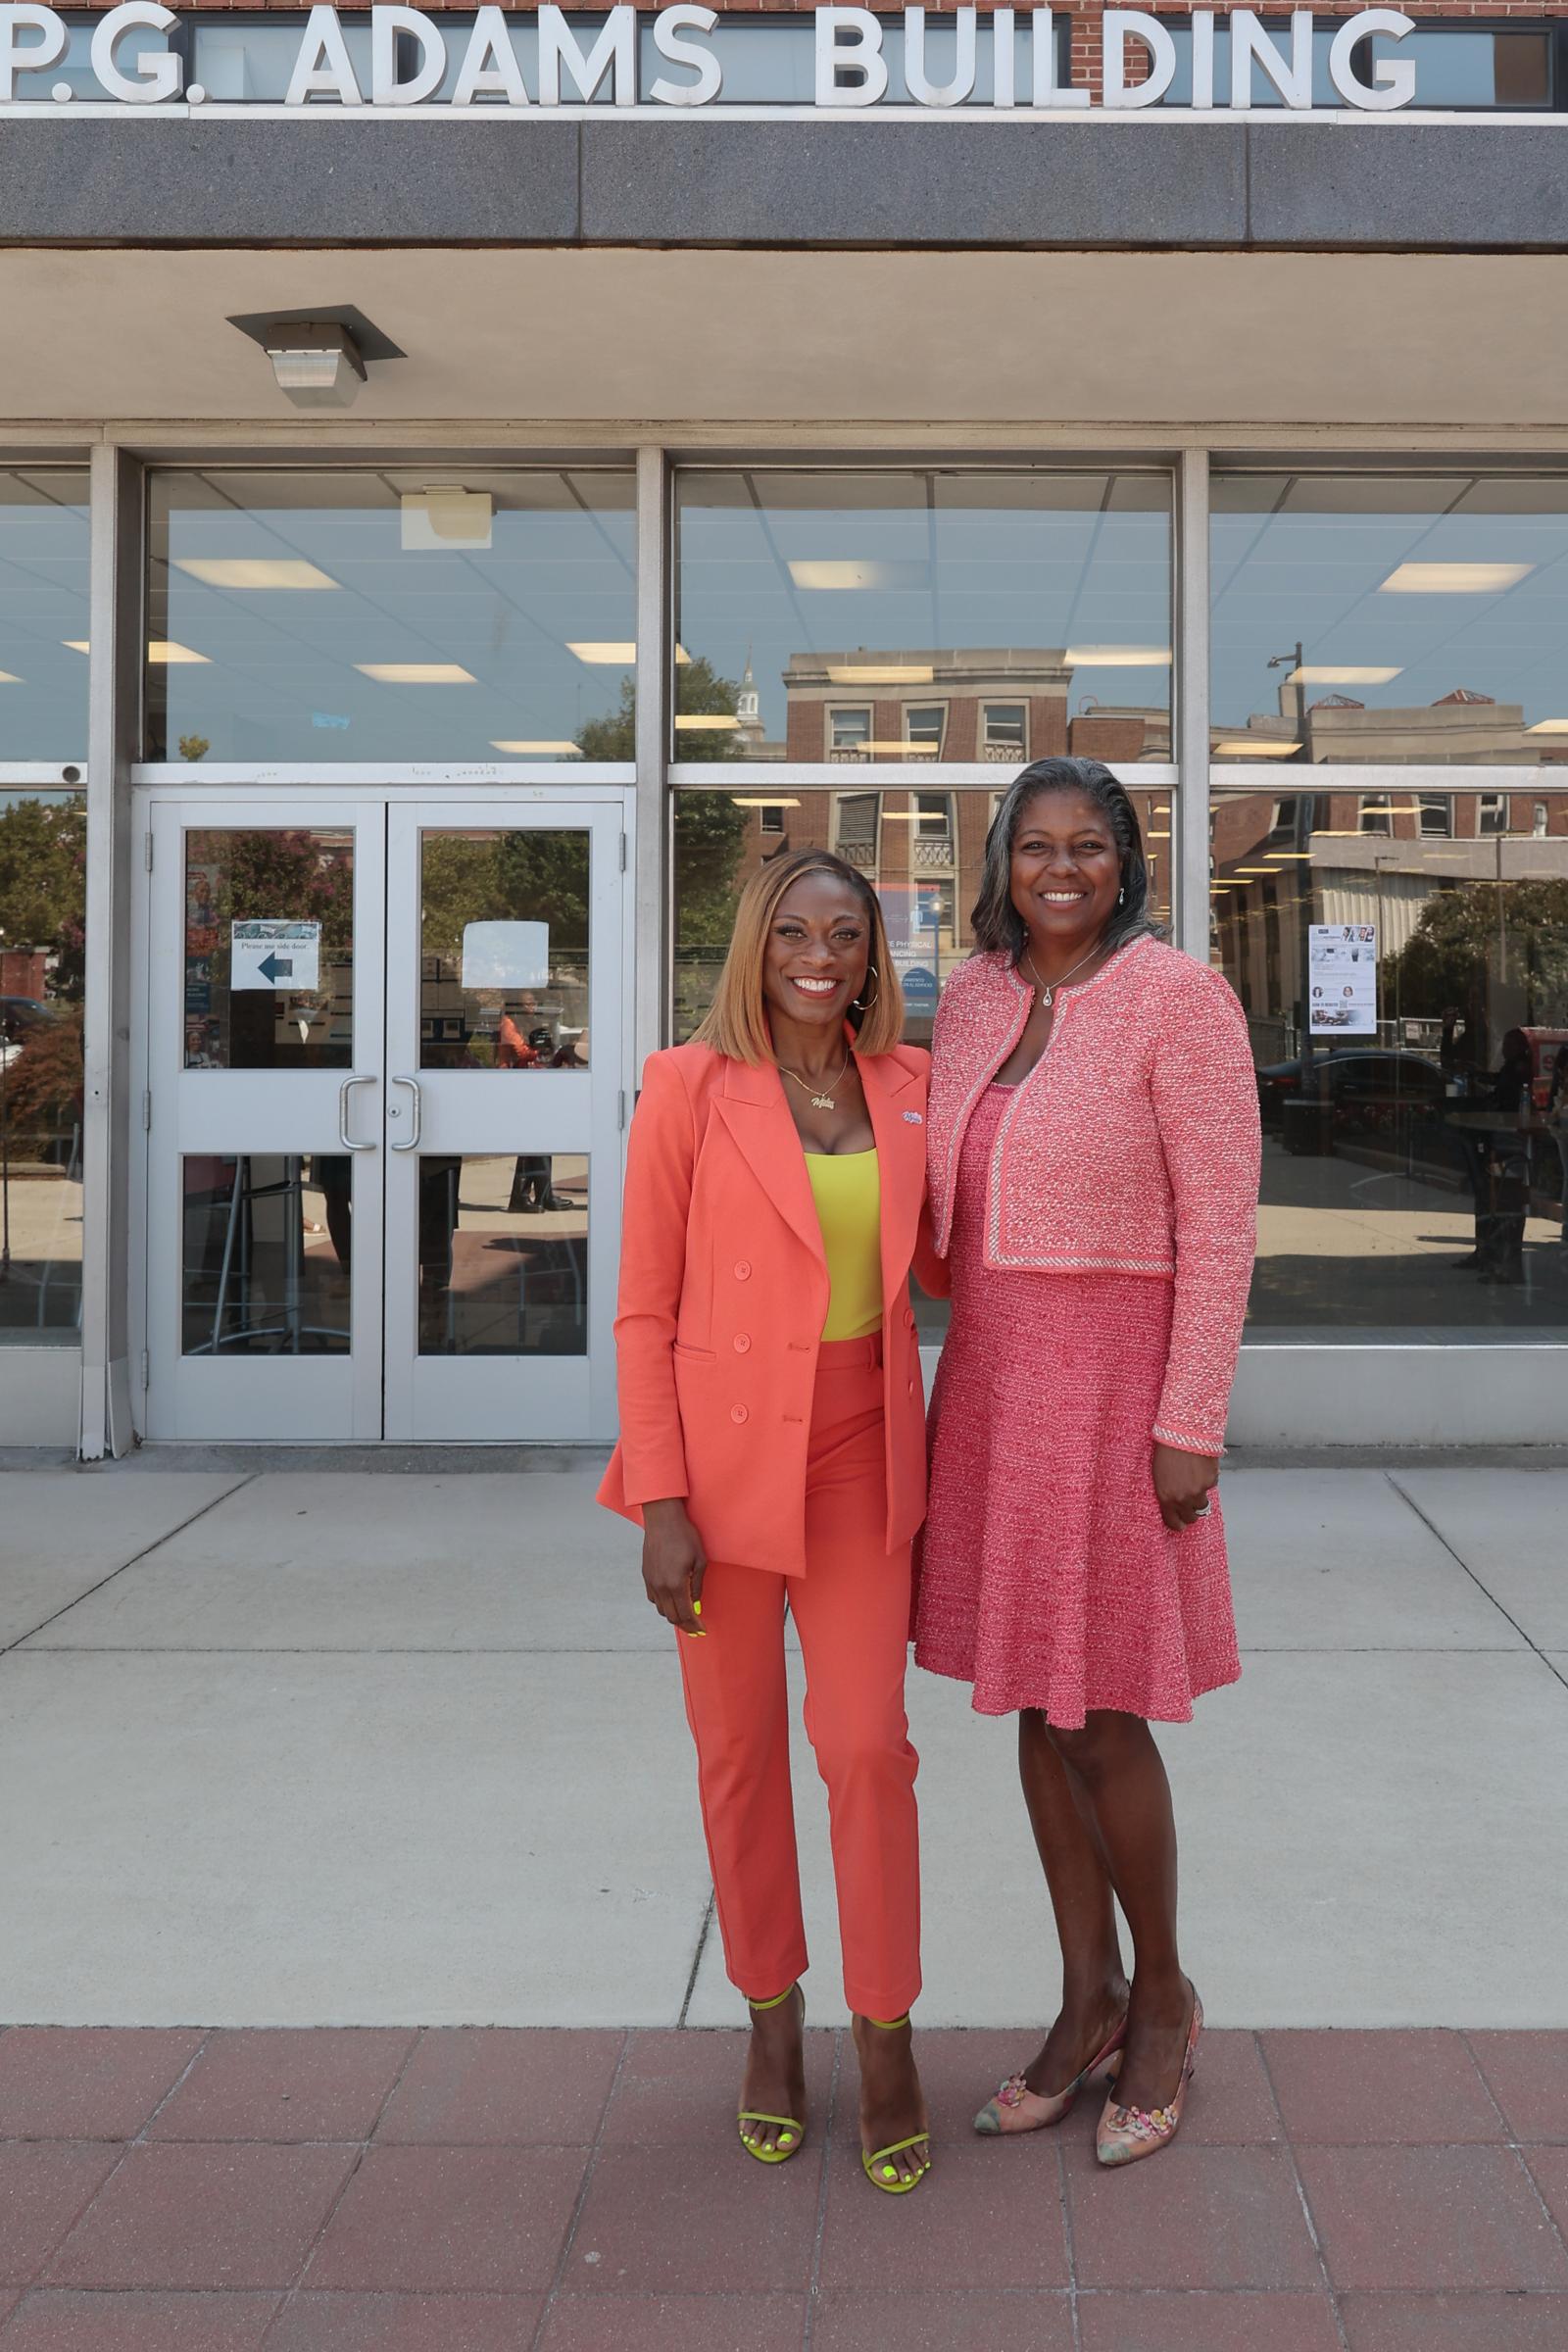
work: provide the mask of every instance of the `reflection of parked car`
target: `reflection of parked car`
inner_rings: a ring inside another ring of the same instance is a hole
[[[1286,1150],[1296,1154],[1321,1154],[1350,1142],[1379,1143],[1436,1169],[1458,1170],[1464,1157],[1446,1121],[1460,1084],[1436,1061],[1416,1053],[1372,1050],[1313,1055],[1309,1073],[1301,1060],[1276,1065],[1257,1074],[1266,1122],[1279,1128]]]
[[[38,1000],[18,996],[0,996],[0,1067],[6,1067],[19,1055],[30,1038],[46,1027],[58,1017],[56,1008]]]
[[[1375,1123],[1382,1113],[1442,1102],[1452,1081],[1434,1058],[1415,1053],[1390,1049],[1338,1049],[1259,1067],[1255,1073],[1263,1125],[1280,1127],[1286,1102],[1317,1097],[1350,1121],[1360,1117]]]

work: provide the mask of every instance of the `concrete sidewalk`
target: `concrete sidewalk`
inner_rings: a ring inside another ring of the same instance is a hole
[[[122,2026],[537,2025],[623,2029],[735,2023],[715,1937],[670,1640],[642,1597],[633,1533],[591,1504],[591,1467],[472,1475],[135,1465],[0,1476],[0,2020]],[[1241,1685],[1200,1701],[1194,1725],[1164,1734],[1184,1837],[1184,1941],[1215,2027],[1568,2027],[1568,1471],[1506,1468],[1240,1469],[1225,1481],[1246,1668]],[[910,1673],[927,1886],[925,2027],[1029,2026],[1054,2005],[1049,1916],[1013,1776],[1010,1725],[975,1719],[960,1688]],[[821,1794],[797,1739],[815,2023],[843,2022]]]
[[[743,2038],[716,1946],[671,1640],[642,1599],[633,1535],[591,1505],[592,1468],[319,1468],[227,1456],[0,1475],[0,2352],[1555,2352],[1568,2338],[1568,1470],[1492,1466],[1230,1468],[1225,1483],[1247,1671],[1164,1739],[1183,1827],[1185,1944],[1210,2017],[1180,2145],[1124,2176],[1093,2163],[1094,2088],[1060,2130],[1021,2144],[974,2138],[973,2108],[1027,2052],[1056,1994],[1050,1918],[1014,1783],[1009,1726],[973,1718],[960,1688],[910,1675],[925,1845],[927,1991],[918,2014],[937,2167],[915,2205],[877,2197],[858,2173],[854,2063],[843,2026],[822,1802],[803,1740],[796,1755],[812,1942],[809,2137],[792,2165],[764,2173],[733,2142]]]

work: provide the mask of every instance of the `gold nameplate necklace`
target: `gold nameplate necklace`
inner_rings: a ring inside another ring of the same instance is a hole
[[[808,1082],[782,1064],[776,1065],[800,1087],[809,1095],[812,1107],[831,1111],[836,1109],[836,1096],[828,1088],[837,1088],[843,1081],[849,1067],[853,1053],[853,1049],[846,1055],[845,1061],[839,1072],[821,1091],[813,1092]]]

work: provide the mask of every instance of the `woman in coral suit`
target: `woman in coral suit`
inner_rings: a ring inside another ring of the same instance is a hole
[[[906,2194],[930,2167],[927,2124],[907,2016],[920,1984],[915,1753],[908,1741],[904,1692],[910,1597],[910,1544],[925,1510],[923,1400],[907,1276],[920,1239],[925,1184],[926,1054],[899,1044],[902,1004],[876,899],[858,872],[828,854],[806,851],[769,862],[746,887],[712,1008],[691,1044],[650,1056],[630,1137],[616,1330],[621,1436],[599,1499],[641,1524],[647,1597],[675,1630],[727,1972],[749,2003],[753,2034],[738,2116],[742,2145],[763,2163],[794,2157],[807,2134],[801,1979],[807,1966],[791,1791],[784,1640],[786,1608],[798,1629],[807,1679],[806,1727],[828,1796],[847,2000],[859,2060],[862,2164],[877,2188]]]

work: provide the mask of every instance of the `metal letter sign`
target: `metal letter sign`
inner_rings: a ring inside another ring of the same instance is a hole
[[[37,0],[0,3],[0,113],[166,116],[200,108],[213,117],[286,116],[306,108],[395,121],[435,114],[466,121],[491,113],[530,120],[542,112],[667,118],[701,112],[746,121],[894,113],[902,119],[1036,118],[1155,109],[1195,117],[1242,110],[1313,111],[1315,64],[1325,66],[1330,110],[1379,115],[1413,103],[1415,63],[1391,52],[1415,26],[1399,9],[1364,8],[1318,39],[1311,10],[1295,9],[1286,25],[1251,9],[1197,9],[1170,25],[1154,11],[1106,7],[1101,17],[1101,97],[1059,81],[1056,11],[908,8],[886,17],[857,6],[726,19],[689,0],[646,14],[620,4],[590,20],[549,4],[524,12],[480,5],[469,20],[394,4],[354,11],[314,5],[302,26],[296,15],[199,19],[189,27],[158,0],[123,0],[85,31]],[[1182,102],[1168,102],[1179,72],[1178,32],[1189,41]],[[1229,74],[1215,73],[1216,24],[1229,40]],[[286,27],[294,39],[279,66],[276,35]]]

